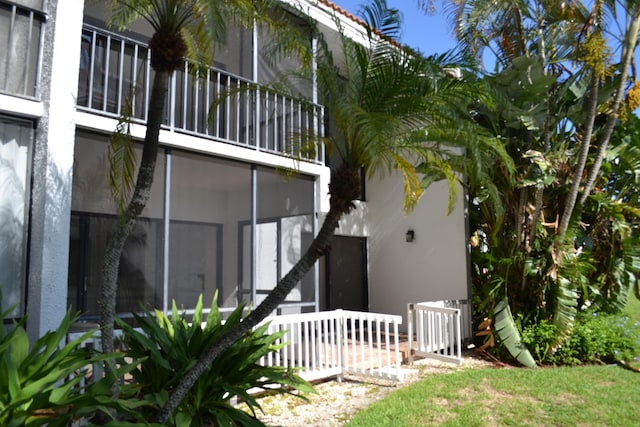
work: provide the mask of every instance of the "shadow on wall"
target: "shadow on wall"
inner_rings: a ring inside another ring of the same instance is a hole
[[[349,215],[343,217],[340,221],[339,226],[335,231],[335,235],[362,237],[365,237],[369,235],[369,208],[367,202],[355,201],[354,203],[356,207]],[[320,216],[319,226],[321,226],[326,214],[324,213]]]

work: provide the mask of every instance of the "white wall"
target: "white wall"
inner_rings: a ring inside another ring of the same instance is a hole
[[[439,182],[432,185],[423,196],[415,210],[409,214],[403,214],[404,192],[402,179],[398,176],[388,176],[384,179],[367,182],[367,191],[369,228],[369,295],[370,311],[395,314],[404,316],[403,328],[406,329],[406,303],[446,299],[466,299],[468,294],[465,226],[463,192],[459,188],[455,210],[447,216],[448,190],[447,182]],[[415,231],[415,241],[406,243],[405,235],[409,228]]]
[[[41,81],[41,96],[44,103],[43,113],[37,125],[33,165],[30,236],[29,278],[27,307],[28,317],[27,328],[30,338],[34,339],[57,326],[67,310],[67,287],[73,154],[74,154],[75,112],[80,51],[80,41],[83,9],[83,1],[63,1],[49,0],[47,4],[48,19],[45,28]]]

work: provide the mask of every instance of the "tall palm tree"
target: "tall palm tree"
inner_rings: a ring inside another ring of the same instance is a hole
[[[156,164],[160,127],[164,118],[169,78],[174,71],[183,67],[185,58],[190,58],[197,64],[209,64],[214,46],[224,41],[228,26],[232,23],[250,27],[257,20],[267,21],[270,15],[264,11],[274,3],[270,0],[237,0],[231,1],[209,0],[110,0],[110,24],[125,30],[133,21],[146,20],[154,30],[149,45],[154,75],[148,109],[148,117],[140,165],[135,179],[131,160],[132,142],[125,132],[127,126],[120,126],[112,137],[111,169],[112,183],[121,219],[108,241],[103,265],[99,299],[99,307],[102,347],[105,352],[113,352],[113,328],[118,287],[117,281],[120,259],[124,245],[137,219],[146,205],[150,194]]]
[[[599,139],[599,147],[579,201],[582,206],[593,189],[615,127],[619,121],[621,112],[624,107],[624,101],[629,82],[630,69],[635,67],[635,54],[638,44],[638,35],[640,28],[640,3],[636,0],[624,0],[621,5],[624,22],[623,32],[620,42],[620,53],[618,69],[619,75],[617,85],[610,106],[606,124]],[[618,2],[602,0],[608,9],[610,14],[617,18],[618,15],[616,9]]]
[[[470,119],[467,109],[471,97],[478,94],[464,82],[447,77],[447,65],[443,57],[426,59],[395,42],[402,21],[398,11],[387,7],[386,0],[375,0],[361,9],[361,14],[366,23],[365,43],[355,43],[340,30],[339,46],[342,65],[338,66],[328,45],[320,40],[316,72],[320,100],[326,107],[333,130],[333,136],[315,143],[327,143],[341,162],[332,172],[329,186],[330,208],[316,237],[306,252],[290,271],[281,279],[261,304],[250,313],[237,328],[232,329],[208,349],[171,395],[161,413],[159,421],[166,422],[194,382],[225,348],[273,312],[319,258],[329,250],[331,240],[340,220],[354,209],[354,202],[360,195],[362,170],[368,176],[399,171],[405,179],[405,207],[410,210],[417,203],[423,190],[415,164],[426,161],[455,187],[456,177],[453,164],[446,159],[456,157],[456,151],[443,147],[429,136],[430,129],[438,129],[438,136],[445,136],[445,129],[452,130],[449,142],[462,143],[455,124]],[[466,142],[477,140],[466,135]]]
[[[558,234],[562,237],[567,229],[573,213],[576,201],[581,207],[590,195],[600,171],[614,128],[618,124],[620,112],[624,105],[625,92],[629,84],[628,77],[634,59],[640,25],[640,3],[634,0],[623,2],[623,16],[625,20],[620,42],[620,56],[618,66],[618,76],[615,89],[608,108],[606,124],[597,138],[598,149],[593,159],[593,163],[587,177],[583,179],[586,162],[590,149],[592,137],[592,132],[597,115],[598,101],[598,88],[599,82],[607,77],[606,69],[609,65],[609,57],[602,32],[606,30],[606,22],[602,22],[604,15],[608,12],[610,17],[617,17],[616,2],[600,0],[594,3],[592,14],[595,28],[590,35],[592,39],[601,38],[601,42],[593,44],[600,47],[591,52],[587,52],[585,60],[589,66],[592,80],[588,105],[588,115],[585,125],[580,158],[574,174],[571,189],[567,197],[566,207],[561,220]],[[582,193],[578,201],[579,188],[583,186]]]

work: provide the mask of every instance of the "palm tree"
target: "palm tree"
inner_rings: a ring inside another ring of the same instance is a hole
[[[634,61],[636,49],[638,45],[638,33],[640,29],[640,2],[633,0],[628,0],[623,2],[622,9],[625,20],[621,42],[621,47],[619,63],[619,74],[618,81],[610,107],[606,123],[599,141],[599,147],[591,169],[584,187],[579,203],[583,205],[593,189],[596,180],[599,173],[612,135],[615,127],[619,122],[621,111],[624,111],[624,100],[628,84],[630,69],[635,67]],[[606,1],[605,4],[609,9],[609,13],[616,17],[616,2]]]
[[[410,210],[418,201],[423,190],[419,176],[414,164],[426,161],[455,187],[454,163],[446,161],[457,157],[455,151],[441,146],[429,133],[431,129],[437,130],[438,137],[445,136],[445,130],[449,128],[448,142],[459,144],[477,140],[482,132],[464,141],[455,124],[470,120],[467,108],[472,96],[477,94],[467,83],[447,77],[447,64],[444,57],[426,59],[407,48],[401,47],[395,40],[401,25],[399,11],[387,7],[386,0],[375,0],[360,10],[366,24],[365,44],[357,44],[340,31],[339,46],[341,58],[344,62],[340,69],[328,45],[320,40],[316,72],[320,101],[327,107],[329,121],[335,130],[334,135],[325,140],[310,140],[315,143],[326,143],[341,161],[332,172],[329,186],[330,208],[319,232],[304,255],[278,283],[261,304],[256,308],[235,328],[229,331],[207,350],[170,396],[161,413],[159,421],[164,422],[170,417],[194,382],[225,348],[273,312],[316,261],[329,250],[331,240],[340,220],[354,209],[354,201],[359,197],[362,172],[369,176],[400,170],[405,182],[405,207]]]
[[[155,72],[152,85],[148,109],[148,116],[141,160],[135,184],[131,156],[132,142],[126,133],[127,127],[122,122],[111,138],[111,165],[112,188],[120,216],[119,224],[109,239],[103,264],[99,303],[102,349],[106,352],[113,352],[113,329],[118,285],[117,281],[120,259],[124,245],[137,219],[146,205],[150,194],[157,158],[159,133],[164,117],[169,78],[175,70],[182,68],[187,57],[197,64],[210,64],[214,46],[224,41],[228,26],[232,23],[250,27],[257,20],[268,21],[270,15],[264,11],[271,6],[272,0],[240,0],[230,1],[208,0],[112,0],[109,4],[111,13],[110,24],[124,30],[134,21],[142,19],[150,24],[154,32],[149,44],[151,55],[151,66]]]
[[[615,17],[616,2],[607,2],[600,0],[595,2],[592,15],[595,29],[589,36],[596,41],[592,43],[596,48],[585,54],[585,61],[589,67],[592,81],[588,105],[588,115],[585,125],[580,158],[574,174],[571,189],[568,195],[565,209],[560,223],[559,232],[561,238],[566,231],[574,210],[580,187],[584,187],[579,200],[579,206],[584,205],[592,190],[601,168],[614,128],[618,124],[620,112],[624,105],[625,90],[628,85],[629,71],[634,59],[640,25],[640,4],[636,1],[626,1],[623,8],[625,20],[621,42],[621,47],[619,63],[619,74],[616,85],[615,91],[608,107],[607,121],[597,140],[599,146],[590,171],[583,182],[583,174],[590,149],[591,135],[597,115],[598,99],[598,84],[607,77],[606,73],[609,57],[602,33],[603,17],[607,11]]]

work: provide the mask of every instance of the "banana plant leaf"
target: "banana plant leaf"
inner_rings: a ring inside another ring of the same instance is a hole
[[[523,365],[530,368],[536,368],[537,366],[530,352],[521,341],[520,334],[516,326],[507,301],[505,298],[497,304],[494,311],[495,321],[495,328],[496,332],[507,349],[514,358]]]

